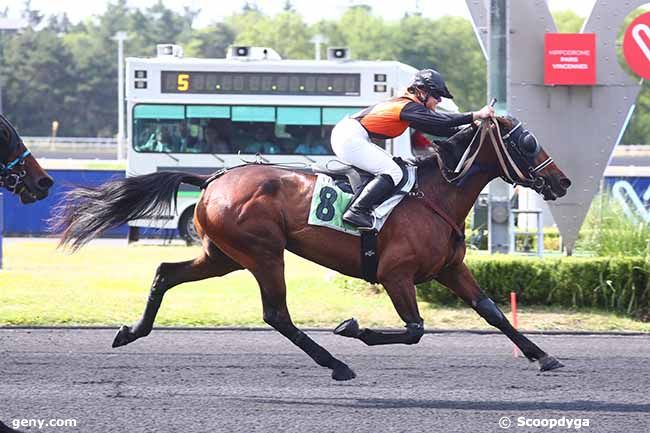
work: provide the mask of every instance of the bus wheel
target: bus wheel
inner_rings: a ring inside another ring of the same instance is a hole
[[[193,218],[195,208],[196,207],[192,206],[185,210],[181,216],[179,220],[179,224],[178,228],[179,232],[181,238],[185,240],[188,245],[199,244],[201,240],[200,239],[195,227],[194,223]]]

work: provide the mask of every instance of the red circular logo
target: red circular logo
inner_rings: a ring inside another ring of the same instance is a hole
[[[650,79],[650,12],[646,12],[635,19],[626,30],[623,42],[623,53],[628,65],[638,75],[646,79]]]

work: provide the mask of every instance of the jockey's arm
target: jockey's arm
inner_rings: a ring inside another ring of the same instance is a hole
[[[443,137],[449,137],[458,132],[458,126],[471,123],[474,119],[474,113],[463,113],[459,114],[449,113],[440,113],[429,110],[421,104],[412,102],[405,105],[400,114],[400,119],[409,122],[411,127],[417,130],[430,134]]]

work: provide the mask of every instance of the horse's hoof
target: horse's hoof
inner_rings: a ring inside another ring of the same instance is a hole
[[[336,327],[333,332],[337,335],[354,338],[358,337],[360,333],[358,322],[353,318],[344,321]]]
[[[355,372],[351,369],[344,363],[340,363],[337,367],[333,369],[332,374],[332,379],[339,381],[343,381],[350,380],[356,378]]]
[[[547,355],[543,357],[538,361],[540,365],[540,371],[545,372],[543,371],[548,371],[564,367],[564,365],[555,358],[551,356]]]
[[[116,335],[112,344],[112,348],[116,348],[119,347],[124,346],[136,340],[136,336],[127,325],[122,325],[118,331]]]

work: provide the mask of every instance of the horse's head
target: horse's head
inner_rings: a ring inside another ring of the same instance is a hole
[[[544,200],[554,200],[565,195],[571,183],[565,174],[561,171],[542,147],[535,136],[529,131],[525,129],[519,120],[511,116],[496,117],[496,122],[489,123],[492,134],[488,134],[497,160],[499,174],[506,182],[531,188],[543,196]]]
[[[14,127],[4,116],[0,113],[0,185],[9,191],[18,195],[22,203],[28,204],[47,197],[49,188],[53,185],[53,180],[42,168],[26,147]]]

